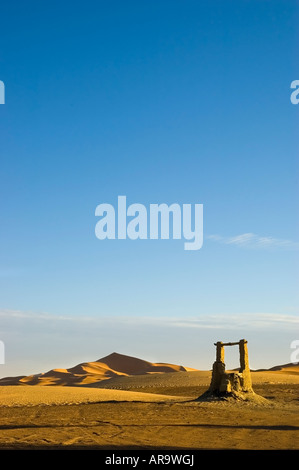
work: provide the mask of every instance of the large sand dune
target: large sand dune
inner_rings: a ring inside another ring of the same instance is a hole
[[[115,352],[107,356],[96,361],[82,363],[68,369],[53,369],[45,373],[41,373],[28,376],[8,377],[0,379],[0,385],[65,385],[69,386],[88,385],[95,385],[100,383],[101,381],[121,376],[122,377],[133,375],[140,375],[158,373],[164,373],[185,371],[194,369],[186,368],[179,365],[160,363],[153,363],[130,356],[119,354]]]

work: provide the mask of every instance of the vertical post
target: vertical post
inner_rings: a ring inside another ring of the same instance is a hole
[[[216,362],[224,362],[224,347],[222,342],[217,342],[216,345]]]
[[[219,393],[222,378],[225,373],[224,354],[224,348],[223,343],[219,341],[219,342],[213,344],[216,345],[216,360],[213,365],[211,382],[209,390],[213,393]]]
[[[241,371],[245,370],[249,370],[249,364],[248,353],[247,342],[245,339],[241,339],[239,343],[240,361],[240,369]]]
[[[242,390],[245,391],[251,391],[252,393],[252,386],[251,375],[250,371],[248,354],[247,341],[243,339],[239,341],[240,361],[240,372],[242,375]]]

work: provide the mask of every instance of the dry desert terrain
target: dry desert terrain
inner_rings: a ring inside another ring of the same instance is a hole
[[[36,376],[0,379],[0,449],[176,449],[214,449],[286,450],[299,449],[299,366],[288,365],[269,370],[252,372],[253,387],[256,394],[265,398],[260,401],[203,401],[198,399],[209,387],[211,371],[199,371],[168,364],[155,364],[115,353],[98,361],[82,364],[71,369],[57,369]]]

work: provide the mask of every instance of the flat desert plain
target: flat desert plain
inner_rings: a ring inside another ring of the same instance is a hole
[[[136,375],[121,370],[113,375],[92,381],[94,369],[84,379],[82,385],[53,384],[54,377],[62,374],[56,370],[42,376],[50,377],[49,381],[39,381],[35,378],[11,381],[15,385],[7,385],[8,381],[0,380],[0,449],[103,449],[108,450],[157,449],[214,449],[286,450],[299,449],[299,366],[280,367],[276,370],[252,372],[253,387],[256,394],[266,398],[257,402],[229,401],[203,401],[198,399],[209,387],[211,371],[200,371],[170,366],[167,372],[155,372],[155,364],[144,373],[140,369]],[[36,385],[27,385],[32,379]],[[80,367],[86,369],[86,363]],[[64,370],[67,375],[69,370]]]

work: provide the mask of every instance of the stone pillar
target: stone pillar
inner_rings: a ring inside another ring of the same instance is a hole
[[[240,361],[240,374],[242,378],[242,389],[245,391],[252,391],[252,386],[251,375],[250,371],[248,354],[247,341],[243,339],[239,341]]]
[[[217,342],[216,345],[216,362],[223,362],[224,364],[224,347],[222,342]]]
[[[242,371],[248,369],[249,369],[249,364],[248,353],[247,342],[245,339],[241,339],[239,343],[240,361],[240,371]]]
[[[216,343],[214,343],[216,347],[216,360],[213,365],[211,382],[209,390],[212,392],[216,392],[219,391],[221,383],[222,378],[225,373],[224,354],[224,347],[223,342],[219,341]]]
[[[219,392],[221,384],[222,379],[225,374],[225,365],[224,363],[219,361],[215,361],[213,365],[212,372],[212,376],[209,391],[213,393],[215,392]]]

